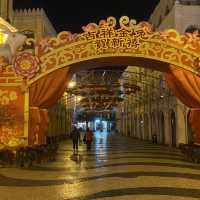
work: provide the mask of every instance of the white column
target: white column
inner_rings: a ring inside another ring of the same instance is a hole
[[[177,145],[180,143],[185,143],[183,144],[187,143],[187,140],[186,135],[187,135],[186,131],[185,118],[184,114],[185,114],[184,110],[184,106],[177,98],[177,104],[178,102],[177,106],[176,117],[176,139],[177,137],[176,141]]]

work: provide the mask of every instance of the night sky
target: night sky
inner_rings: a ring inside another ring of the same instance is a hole
[[[100,19],[105,19],[109,16],[113,16],[117,18],[121,16],[126,15],[137,20],[138,21],[147,20],[155,7],[160,0],[103,0],[99,1],[95,0],[91,1],[87,0],[54,0],[14,0],[14,9],[25,8],[44,8],[50,20],[54,26],[58,33],[59,32],[64,30],[74,32],[81,32],[81,26],[89,24],[87,23],[93,22],[98,23]]]

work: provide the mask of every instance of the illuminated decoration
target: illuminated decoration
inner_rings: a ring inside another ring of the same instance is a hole
[[[81,96],[78,96],[77,99],[78,102],[80,102],[82,98]]]
[[[124,79],[123,82],[119,79],[125,78],[122,70],[113,70],[97,69],[95,70],[87,70],[78,72],[74,75],[76,78],[76,85],[72,88],[68,87],[65,91],[70,95],[74,95],[76,98],[76,105],[79,110],[99,112],[102,111],[106,112],[111,111],[116,107],[117,107],[120,102],[124,100],[126,94],[127,95],[135,94],[141,91],[141,87],[137,85],[136,79]],[[130,73],[129,76],[134,77]]]
[[[80,105],[83,109],[84,107],[84,111],[100,111],[102,112],[106,110],[111,110],[115,107],[116,107],[119,101],[119,97],[111,96],[94,96],[92,97],[86,97],[82,98],[80,102],[79,103],[79,107]]]
[[[23,45],[27,38],[26,37],[26,36],[20,33],[15,32],[11,32],[2,30],[1,32],[0,30],[0,56],[5,57],[6,60],[7,58],[8,64],[12,64],[13,57],[17,54],[16,53],[22,45]]]
[[[34,76],[38,72],[40,68],[39,67],[39,62],[37,58],[38,57],[33,56],[31,53],[27,52],[23,52],[16,56],[15,61],[14,59],[14,64],[13,66],[15,70],[18,75],[25,79],[28,79]]]
[[[91,23],[84,27],[83,28],[84,32],[79,34],[73,34],[69,32],[62,32],[58,34],[56,38],[48,38],[45,42],[45,46],[43,40],[36,43],[35,53],[41,61],[41,66],[42,70],[40,75],[29,81],[30,84],[40,78],[53,71],[66,66],[74,66],[90,60],[101,59],[108,59],[111,63],[115,64],[118,62],[117,57],[122,59],[121,64],[127,65],[131,65],[131,63],[142,61],[148,61],[148,66],[153,69],[158,63],[154,61],[159,61],[163,63],[160,67],[160,71],[165,71],[169,63],[184,69],[185,69],[199,75],[200,37],[199,39],[196,34],[189,33],[182,35],[173,29],[163,30],[165,31],[154,32],[151,25],[147,22],[141,22],[137,24],[135,20],[131,20],[126,16],[122,16],[119,21],[119,29],[115,17],[108,17],[107,20],[101,20],[99,24]]]
[[[74,88],[76,86],[76,82],[74,81],[70,81],[68,85],[69,88]]]
[[[17,32],[17,29],[11,25],[6,21],[2,18],[0,16],[0,29],[1,29],[12,32]]]
[[[112,88],[113,89],[109,90],[107,85],[103,84],[86,84],[75,87],[75,86],[72,87],[67,89],[66,91],[70,94],[81,95],[81,96],[85,96],[89,94],[90,95],[94,95],[98,93],[100,95],[114,96],[119,94],[121,92],[120,88],[120,84],[118,83],[111,83]],[[134,84],[125,83],[123,86],[124,88],[123,94],[129,95],[130,94],[137,93],[135,92],[140,91],[140,87]]]
[[[23,103],[24,101],[24,96],[21,92],[19,87],[15,86],[8,87],[4,86],[6,87],[1,87],[0,92],[0,145],[6,146],[8,148],[15,148],[24,144],[21,143],[23,143],[21,139],[24,135],[23,131],[24,125],[24,115],[23,117],[24,107]]]
[[[8,37],[8,34],[4,33],[5,32],[0,32],[0,44],[4,44],[6,41]]]
[[[119,25],[114,17],[110,17],[106,20],[101,20],[99,24],[91,23],[83,27],[83,32],[79,34],[73,34],[69,32],[61,32],[55,38],[47,37],[37,41],[31,38],[27,40],[27,44],[34,44],[34,49],[30,49],[32,53],[24,51],[16,55],[12,66],[6,66],[5,70],[1,70],[7,61],[2,59],[0,63],[1,74],[0,81],[1,90],[16,91],[17,99],[14,101],[10,101],[9,107],[11,120],[17,127],[10,131],[11,124],[7,126],[7,121],[0,120],[3,127],[1,131],[3,137],[9,134],[17,133],[14,138],[25,137],[27,141],[30,133],[29,119],[30,121],[32,112],[29,106],[29,90],[24,89],[24,94],[21,90],[23,83],[22,79],[28,80],[25,82],[30,86],[38,80],[59,69],[66,67],[66,74],[75,73],[79,70],[110,66],[114,67],[118,65],[127,66],[139,66],[162,71],[167,71],[170,65],[186,70],[195,74],[200,75],[200,38],[198,38],[196,33],[179,34],[176,30],[172,29],[161,31],[153,31],[152,26],[146,22],[141,22],[137,24],[135,20],[129,20],[128,16],[124,16],[119,19]],[[74,95],[83,96],[79,103],[89,111],[92,109],[101,110],[112,110],[123,98],[123,94],[133,94],[141,90],[140,86],[133,84],[129,85],[125,83],[122,84],[113,82],[113,87],[94,84],[94,88],[88,85],[84,86],[87,91],[85,94],[79,93]],[[14,56],[21,45],[24,38],[19,41],[19,45],[16,45],[18,40],[15,33],[11,35],[12,41],[10,46],[11,52],[11,58]],[[5,102],[2,109],[7,110],[7,99],[3,96],[1,102]],[[3,138],[4,143],[9,143],[12,139]],[[75,86],[69,84],[69,90]],[[95,93],[91,96],[88,90]],[[2,34],[1,42],[5,39]],[[13,110],[13,104],[17,110]],[[12,33],[17,31],[8,30]],[[12,98],[16,97],[13,92]],[[80,92],[85,92],[82,88]]]

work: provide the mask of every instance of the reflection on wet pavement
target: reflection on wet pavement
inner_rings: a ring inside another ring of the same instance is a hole
[[[95,131],[93,144],[91,152],[87,152],[85,144],[80,145],[78,155],[74,156],[72,149],[72,144],[70,140],[64,142],[60,144],[56,162],[48,163],[34,166],[29,169],[7,168],[0,168],[0,200],[42,200],[46,199],[51,200],[76,200],[113,199],[128,200],[132,199],[143,200],[172,199],[170,200],[200,199],[200,165],[187,162],[178,149],[172,149],[165,146],[157,145],[153,145],[148,142],[144,142],[130,138],[122,137],[105,131],[101,134]]]

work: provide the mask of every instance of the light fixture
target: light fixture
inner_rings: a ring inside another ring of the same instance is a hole
[[[5,32],[0,32],[0,44],[5,44],[8,38],[8,34],[4,33]]]
[[[63,96],[67,96],[67,92],[64,92]]]
[[[74,81],[70,81],[68,85],[69,88],[72,88],[76,86],[76,82]]]
[[[78,96],[77,99],[78,102],[81,101],[82,97],[80,96]]]

